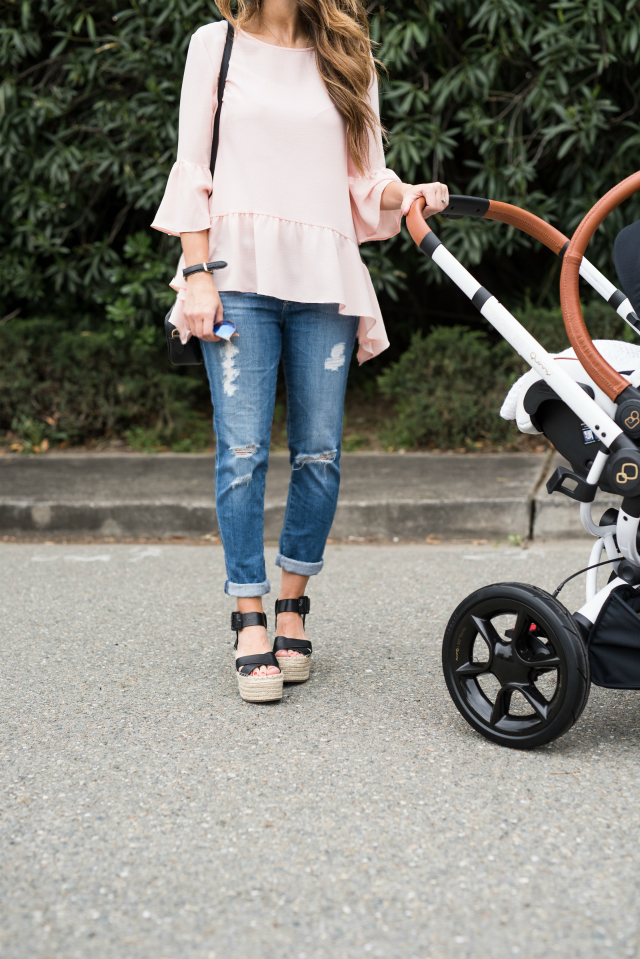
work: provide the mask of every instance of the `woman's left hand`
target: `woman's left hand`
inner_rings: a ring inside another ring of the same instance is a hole
[[[402,183],[401,188],[402,195],[401,210],[402,214],[406,216],[416,199],[424,197],[426,204],[422,212],[422,216],[426,219],[430,216],[443,211],[449,205],[449,193],[447,185],[436,181],[435,183],[411,185]]]

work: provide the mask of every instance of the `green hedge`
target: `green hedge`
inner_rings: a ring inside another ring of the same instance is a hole
[[[89,443],[93,440],[125,438],[136,449],[150,449],[165,446],[177,450],[199,449],[211,440],[210,416],[196,412],[206,394],[205,378],[173,372],[166,358],[166,347],[159,333],[147,342],[128,332],[118,338],[104,330],[91,330],[90,323],[68,331],[54,318],[4,323],[0,328],[0,429],[10,431],[3,441],[28,451],[48,445]]]

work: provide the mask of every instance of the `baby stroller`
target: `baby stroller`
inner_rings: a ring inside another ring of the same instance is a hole
[[[477,216],[500,221],[534,236],[562,258],[561,306],[572,350],[552,357],[496,299],[480,285],[435,236],[421,215],[425,200],[416,201],[406,220],[413,242],[447,274],[532,368],[514,387],[507,399],[521,431],[544,434],[571,466],[558,468],[547,483],[548,492],[566,495],[578,503],[584,528],[595,537],[587,574],[585,604],[572,616],[557,598],[535,586],[507,582],[484,587],[469,595],[451,615],[443,641],[443,669],[450,695],[465,721],[487,738],[503,746],[528,750],[560,737],[577,721],[587,702],[591,682],[610,688],[640,688],[640,346],[604,341],[597,350],[586,329],[580,304],[578,282],[581,275],[635,330],[640,333],[640,221],[618,234],[614,250],[616,267],[630,298],[618,290],[583,256],[590,239],[607,215],[640,188],[640,172],[626,179],[600,199],[579,225],[571,240],[539,218],[513,205],[472,197],[452,195],[445,217]],[[598,488],[623,497],[619,509],[608,509],[596,522],[591,509]],[[613,571],[606,586],[597,590],[597,566],[609,563]]]

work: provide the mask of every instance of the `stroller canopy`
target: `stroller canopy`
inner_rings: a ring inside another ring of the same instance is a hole
[[[636,314],[640,317],[640,220],[622,229],[615,239],[613,252],[615,267],[623,289],[630,301]]]

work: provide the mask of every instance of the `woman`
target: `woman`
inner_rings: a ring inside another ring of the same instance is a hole
[[[238,599],[231,627],[236,631],[237,671],[241,697],[252,702],[281,699],[283,682],[308,679],[311,647],[303,628],[309,604],[305,591],[309,577],[319,573],[337,502],[343,405],[349,362],[357,335],[360,363],[380,353],[389,345],[370,277],[357,249],[364,240],[383,240],[400,232],[400,218],[418,196],[426,197],[425,216],[442,210],[448,203],[448,190],[442,183],[407,185],[385,167],[378,107],[377,76],[371,53],[366,15],[360,0],[237,0],[237,17],[233,19],[230,0],[217,0],[221,12],[234,26],[235,34],[221,110],[219,148],[213,184],[209,164],[219,74],[228,27],[224,21],[200,27],[191,39],[181,95],[178,155],[153,227],[182,238],[183,256],[172,285],[179,293],[172,319],[184,337],[195,334],[201,341],[212,395],[216,438],[216,505],[227,570],[226,593]],[[276,563],[282,570],[273,652],[268,640],[261,598],[270,591],[263,555],[264,491],[278,367],[282,359],[287,387],[287,433],[292,469],[286,513]],[[229,263],[216,277],[202,269],[183,278],[183,268],[219,259]],[[224,316],[236,325],[238,337],[223,342],[212,331]]]

